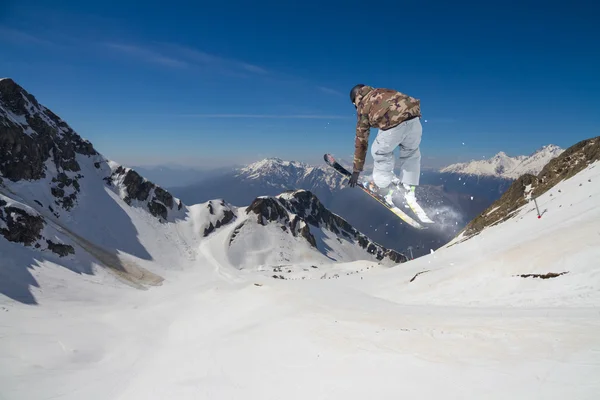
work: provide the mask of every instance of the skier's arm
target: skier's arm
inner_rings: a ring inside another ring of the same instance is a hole
[[[353,171],[362,171],[364,166],[368,145],[368,141],[370,130],[370,126],[368,116],[369,115],[365,113],[361,113],[358,117],[357,121],[356,130],[355,147],[354,160]]]

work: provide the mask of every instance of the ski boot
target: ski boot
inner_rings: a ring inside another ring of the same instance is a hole
[[[428,216],[423,209],[418,203],[417,201],[415,192],[416,186],[403,183],[398,185],[398,190],[401,194],[403,199],[402,201],[405,208],[410,208],[422,223],[435,223]]]

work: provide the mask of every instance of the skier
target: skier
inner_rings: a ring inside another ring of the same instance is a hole
[[[377,135],[371,149],[371,153],[374,159],[373,182],[390,203],[394,192],[401,192],[407,201],[416,202],[414,191],[419,182],[421,155],[419,147],[422,133],[420,100],[394,90],[358,84],[351,89],[350,97],[357,111],[357,118],[353,172],[349,184],[352,188],[357,184],[359,176],[363,169],[365,161],[369,135],[371,126],[379,128]],[[399,177],[395,177],[394,170],[395,162],[393,152],[398,145],[400,149],[399,162],[400,172]]]

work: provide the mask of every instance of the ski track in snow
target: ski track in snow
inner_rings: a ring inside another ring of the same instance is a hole
[[[0,399],[321,399],[410,398],[437,399],[596,399],[600,389],[600,265],[600,162],[536,199],[545,216],[538,220],[533,203],[525,205],[515,217],[463,242],[458,239],[432,254],[388,269],[368,260],[308,267],[298,264],[288,277],[305,279],[272,279],[269,273],[234,267],[226,250],[231,233],[243,217],[193,244],[185,239],[204,230],[194,209],[185,221],[162,227],[143,210],[132,208],[125,211],[138,228],[142,245],[160,244],[159,250],[149,248],[152,258],[142,259],[131,256],[139,265],[166,278],[161,286],[142,291],[122,285],[105,273],[84,277],[46,261],[35,270],[40,287],[34,290],[40,305],[30,307],[0,296]],[[520,278],[517,274],[563,272],[569,273],[553,279]],[[339,273],[339,279],[320,279],[324,273]]]

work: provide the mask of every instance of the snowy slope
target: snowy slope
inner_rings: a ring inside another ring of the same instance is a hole
[[[233,218],[230,207],[224,203],[207,203],[188,207],[161,188],[146,180],[134,171],[108,160],[96,151],[90,142],[82,138],[67,124],[12,80],[6,79],[0,82],[0,228],[0,246],[2,253],[0,264],[0,294],[28,304],[36,304],[40,291],[60,284],[59,274],[54,273],[55,265],[79,274],[93,275],[99,279],[114,279],[141,289],[162,284],[169,271],[184,268],[195,260],[198,241]],[[214,213],[202,211],[212,206]],[[46,277],[46,285],[39,284]]]
[[[54,298],[47,292],[38,308],[12,303],[3,304],[0,349],[0,385],[4,399],[60,398],[65,399],[196,399],[225,398],[268,399],[344,398],[507,399],[594,399],[600,390],[600,321],[596,312],[600,299],[600,240],[598,234],[600,215],[600,185],[600,166],[597,162],[540,197],[540,206],[549,211],[538,220],[529,205],[519,211],[519,217],[483,231],[480,235],[398,267],[383,269],[365,261],[349,263],[338,279],[318,279],[321,272],[315,269],[314,279],[278,280],[229,266],[223,249],[234,225],[229,225],[202,242],[197,262],[202,266],[173,275],[168,283],[154,291],[125,291],[115,286],[92,284],[86,292],[56,288],[71,294],[71,298]],[[522,278],[525,273],[569,272],[553,279]],[[65,277],[66,287],[75,281]]]
[[[284,193],[274,197],[267,196],[258,198],[242,212],[228,241],[229,261],[238,268],[259,270],[274,269],[284,266],[294,269],[300,264],[314,267],[333,262],[345,262],[363,260],[379,261],[388,266],[407,261],[405,256],[392,250],[385,249],[358,231],[342,218],[332,213],[309,191],[299,190]]]
[[[471,238],[460,237],[435,253],[388,268],[367,254],[371,245],[303,190],[258,198],[248,207],[234,207],[219,199],[188,207],[136,173],[106,160],[84,141],[26,96],[28,102],[1,89],[0,100],[17,122],[5,118],[0,141],[0,372],[0,398],[5,399],[251,399],[363,398],[488,399],[595,399],[600,391],[600,320],[597,313],[600,302],[600,162],[587,162],[600,156],[598,144],[581,146],[569,161],[577,173],[563,175],[564,163],[548,166],[538,203],[545,215],[539,220],[531,203],[526,203],[507,221],[486,227]],[[55,253],[48,241],[74,249]],[[30,113],[15,112],[28,104],[37,109]],[[270,268],[286,258],[291,261],[276,271]]]
[[[509,157],[505,152],[500,152],[490,159],[486,160],[475,160],[465,163],[452,164],[440,170],[443,173],[452,173],[483,176],[493,176],[501,178],[516,179],[522,175],[527,173],[537,175],[546,164],[552,159],[561,154],[564,150],[554,145],[548,145],[541,148],[529,156],[523,156]]]

